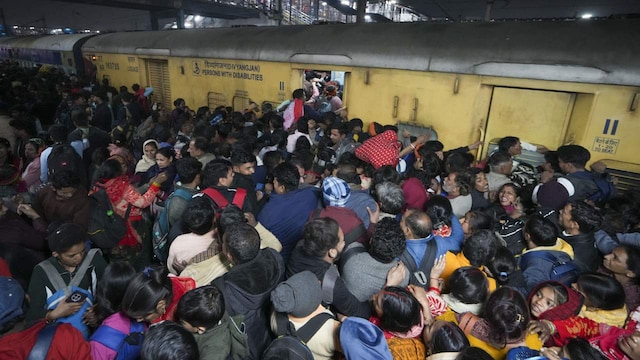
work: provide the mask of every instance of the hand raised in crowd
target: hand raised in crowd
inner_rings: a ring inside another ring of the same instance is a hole
[[[402,283],[406,276],[407,270],[405,265],[400,261],[394,266],[388,272],[386,281],[385,286],[398,286]]]
[[[422,308],[423,318],[425,324],[431,324],[434,320],[430,310],[429,299],[428,301],[426,290],[420,286],[412,284],[408,286],[408,290],[417,300]]]
[[[545,343],[551,336],[551,329],[542,321],[532,321],[529,325],[529,331],[532,333],[537,333],[541,342]]]
[[[98,321],[97,315],[95,311],[95,305],[90,307],[89,307],[83,316],[83,322],[87,325],[93,328],[97,328],[100,324]]]
[[[437,280],[439,289],[442,289],[443,284],[443,280],[440,278],[442,274],[444,271],[446,263],[446,259],[445,255],[440,255],[435,261],[430,273],[430,281],[433,280]]]
[[[421,305],[425,305],[425,303],[428,307],[428,301],[426,291],[423,287],[417,285],[411,284],[409,285],[408,286],[408,290],[418,301]]]
[[[257,222],[258,223],[255,217],[252,213],[248,212],[245,212],[244,215],[247,222],[247,223],[253,227],[257,226]]]
[[[29,204],[19,204],[17,208],[17,213],[20,215],[25,215],[31,219],[34,220],[41,217],[40,216]]]
[[[478,147],[484,144],[484,142],[482,141],[477,141],[469,145],[468,146],[469,150],[472,150],[480,148]]]
[[[376,224],[379,222],[380,216],[380,210],[378,204],[376,204],[375,207],[375,209],[373,210],[369,207],[366,208],[370,218],[370,223],[375,224]]]
[[[164,183],[168,178],[165,172],[162,172],[158,174],[153,178],[152,177],[151,183],[155,183],[153,182],[160,184]]]

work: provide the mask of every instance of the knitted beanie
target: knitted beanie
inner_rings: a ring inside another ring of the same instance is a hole
[[[558,210],[562,208],[567,203],[569,198],[575,193],[575,189],[572,183],[567,178],[558,178],[557,180],[553,180],[543,184],[539,184],[534,190],[532,198],[537,203],[543,207]]]
[[[277,286],[271,293],[271,300],[276,311],[290,314],[295,317],[301,318],[307,316],[317,309],[322,299],[322,292],[319,280],[311,271],[303,271],[292,276],[288,279]]]

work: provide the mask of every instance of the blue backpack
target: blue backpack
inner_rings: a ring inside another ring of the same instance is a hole
[[[540,258],[552,263],[553,264],[549,275],[549,280],[557,281],[569,286],[576,281],[581,272],[572,260],[571,260],[567,254],[558,258],[552,255],[547,251],[530,251],[521,256],[521,268],[526,268],[528,260],[532,257]]]
[[[183,189],[178,188],[171,194],[165,202],[165,205],[156,218],[153,225],[152,238],[154,257],[163,264],[165,264],[167,259],[170,246],[169,237],[170,225],[169,223],[168,210],[171,204],[173,197],[177,196],[187,201],[189,201],[192,197],[191,193]]]
[[[92,294],[95,290],[90,291],[77,287],[84,278],[96,254],[101,251],[98,249],[91,249],[78,267],[76,274],[70,282],[66,284],[55,267],[47,260],[35,265],[42,268],[50,281],[54,288],[55,292],[47,297],[46,304],[47,310],[54,310],[63,299],[67,297],[67,301],[74,301],[73,297],[78,297],[77,303],[83,301],[83,305],[79,311],[74,314],[56,320],[56,322],[69,323],[81,332],[86,340],[89,336],[89,328],[84,324],[83,317],[88,308],[92,306],[94,300]]]
[[[140,322],[132,320],[130,324],[129,333],[127,334],[106,325],[100,325],[91,338],[91,340],[99,343],[116,352],[117,354],[115,358],[117,360],[135,360],[139,358],[140,354],[142,341],[144,337],[144,325]]]

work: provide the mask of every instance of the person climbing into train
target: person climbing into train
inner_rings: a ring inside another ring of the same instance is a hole
[[[304,111],[305,109],[304,105],[305,97],[304,89],[300,88],[293,91],[292,96],[292,100],[287,104],[285,109],[283,113],[284,123],[284,129],[287,130],[301,117],[304,115]]]

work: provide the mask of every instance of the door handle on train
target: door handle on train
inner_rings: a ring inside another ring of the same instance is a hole
[[[399,97],[398,96],[394,96],[393,104],[393,108],[392,117],[397,119],[398,113]]]
[[[481,143],[477,149],[476,158],[477,161],[480,161],[484,150],[485,132],[483,126],[480,126],[478,129],[480,133],[480,139]]]

